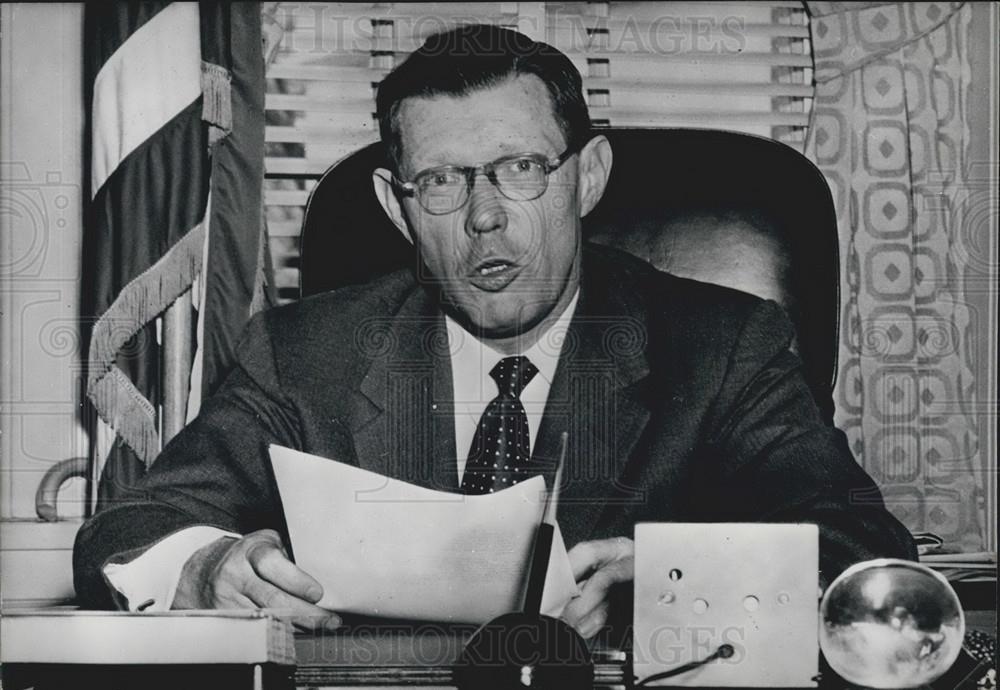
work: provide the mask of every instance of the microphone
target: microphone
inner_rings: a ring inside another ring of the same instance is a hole
[[[485,624],[470,638],[453,670],[453,679],[459,690],[522,690],[527,687],[545,690],[561,690],[565,688],[592,688],[594,680],[594,664],[585,642],[576,630],[562,620],[541,614],[541,604],[554,535],[558,498],[567,451],[568,434],[564,431],[561,437],[561,452],[552,487],[547,493],[545,507],[537,529],[531,557],[524,601],[521,611],[504,614]]]

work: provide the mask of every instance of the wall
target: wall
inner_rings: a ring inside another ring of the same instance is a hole
[[[24,599],[58,599],[71,593],[69,553],[76,523],[48,525],[34,521],[34,494],[39,481],[50,465],[70,456],[87,455],[87,438],[78,420],[81,400],[78,314],[81,234],[83,105],[81,64],[83,11],[80,5],[4,4],[0,6],[0,275],[0,513],[0,570],[5,604]],[[71,517],[82,515],[86,488],[83,480],[72,480],[60,494],[60,512]]]

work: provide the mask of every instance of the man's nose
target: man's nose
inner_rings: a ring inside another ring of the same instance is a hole
[[[484,173],[476,176],[474,183],[469,192],[468,211],[466,222],[466,230],[471,233],[485,233],[505,230],[508,222],[508,215],[504,206],[500,192]]]

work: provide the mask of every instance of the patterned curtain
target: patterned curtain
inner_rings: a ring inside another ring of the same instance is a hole
[[[839,222],[842,270],[840,372],[836,394],[838,426],[846,431],[856,456],[881,485],[889,507],[911,530],[934,532],[956,551],[978,551],[984,549],[986,459],[980,449],[975,418],[974,344],[969,318],[975,316],[964,301],[963,275],[969,259],[962,242],[960,217],[969,192],[965,180],[969,134],[966,105],[970,71],[966,45],[971,9],[963,3],[886,3],[806,2],[811,16],[817,83],[815,109],[805,152],[824,172],[834,196]]]

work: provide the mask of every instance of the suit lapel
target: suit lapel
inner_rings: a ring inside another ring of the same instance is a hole
[[[375,336],[371,363],[359,387],[360,395],[352,425],[356,455],[361,468],[438,490],[457,491],[457,473],[455,467],[453,392],[447,334],[441,314],[425,291],[418,286],[407,298],[395,315],[382,318],[384,323],[361,324]]]
[[[627,461],[649,419],[650,411],[644,400],[645,380],[649,370],[645,354],[646,324],[638,307],[601,280],[602,276],[592,269],[587,275],[587,282],[566,338],[535,447],[534,460],[546,469],[547,480],[550,484],[559,458],[562,432],[568,432],[567,456],[559,502],[559,523],[567,546],[589,538],[609,500],[642,500],[620,482]]]
[[[567,546],[589,538],[609,501],[643,500],[621,482],[625,466],[650,417],[644,389],[649,368],[645,353],[647,321],[635,296],[626,294],[593,262],[585,265],[586,282],[564,343],[532,457],[551,486],[560,453],[562,433],[568,433],[567,458],[559,504],[559,521]],[[362,324],[376,333],[376,353],[360,385],[351,426],[360,467],[439,490],[459,492],[456,464],[453,388],[446,327],[438,307],[422,288],[417,287],[406,299],[395,316],[384,317],[384,323]]]

